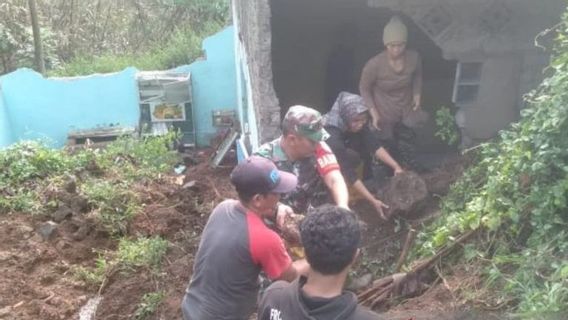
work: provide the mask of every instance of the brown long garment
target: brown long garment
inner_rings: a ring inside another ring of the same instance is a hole
[[[413,112],[413,100],[414,94],[420,94],[422,87],[422,65],[420,56],[416,51],[406,50],[404,54],[405,63],[402,71],[398,72],[389,64],[388,59],[387,52],[384,51],[370,59],[365,66],[362,72],[360,83],[360,92],[365,100],[372,98],[380,117],[379,126],[383,137],[387,139],[391,139],[393,134],[393,129],[396,124],[401,122],[407,126],[414,127],[419,123],[425,121],[427,114],[420,110]]]

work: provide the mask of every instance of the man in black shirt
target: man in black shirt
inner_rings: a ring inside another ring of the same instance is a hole
[[[355,294],[347,291],[342,291],[350,267],[357,255],[361,236],[358,220],[355,214],[348,210],[337,206],[325,205],[312,211],[303,221],[300,227],[300,233],[307,260],[310,265],[310,270],[307,277],[303,276],[291,283],[280,281],[274,283],[265,292],[259,305],[258,320],[284,320],[289,319],[300,320],[304,319],[317,320],[331,319],[340,320],[356,320],[381,319],[379,315],[359,306]]]

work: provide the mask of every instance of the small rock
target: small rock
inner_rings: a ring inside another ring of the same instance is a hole
[[[7,318],[12,312],[12,308],[11,306],[7,306],[5,307],[0,309],[0,318]]]
[[[77,297],[77,298],[74,302],[74,304],[83,305],[87,302],[88,298],[86,295],[84,295]]]
[[[76,193],[77,189],[77,180],[75,176],[68,175],[66,178],[67,178],[67,180],[64,185],[63,187],[65,191],[66,191],[69,193]]]
[[[68,207],[64,205],[61,205],[56,212],[52,214],[52,217],[55,222],[59,223],[71,216],[72,216],[73,213],[71,209]]]
[[[51,274],[47,274],[40,277],[40,283],[45,286],[48,285],[50,285],[55,282],[56,279],[54,275]]]
[[[76,195],[71,202],[70,207],[71,205],[71,210],[76,213],[85,213],[89,211],[89,203],[87,198],[79,195]]]
[[[14,255],[10,252],[6,251],[0,251],[0,262],[4,262],[9,260],[12,259]]]
[[[34,230],[31,226],[25,225],[21,225],[18,227],[18,231],[23,234],[28,234],[33,232]]]
[[[52,221],[48,221],[40,225],[40,226],[37,231],[44,241],[51,239],[55,234],[57,230],[57,223],[56,223]]]
[[[56,247],[57,250],[62,251],[69,248],[70,246],[70,245],[67,241],[63,240],[61,240],[57,242],[55,247]]]
[[[350,290],[355,291],[365,288],[370,285],[372,281],[372,276],[371,272],[360,277],[355,279],[351,282],[347,288]]]
[[[185,189],[187,189],[192,188],[196,186],[196,182],[197,181],[193,180],[192,181],[185,183],[182,188]]]

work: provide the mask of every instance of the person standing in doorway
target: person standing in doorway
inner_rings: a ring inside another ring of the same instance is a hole
[[[383,36],[383,43],[386,49],[369,60],[363,69],[359,85],[360,93],[369,109],[373,125],[379,132],[384,144],[408,166],[418,171],[421,167],[416,163],[415,154],[415,141],[416,135],[413,128],[427,120],[427,114],[421,110],[422,88],[422,63],[420,55],[415,51],[406,49],[408,34],[407,27],[398,16],[393,16],[384,29]]]

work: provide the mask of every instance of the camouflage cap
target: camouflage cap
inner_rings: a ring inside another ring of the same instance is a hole
[[[325,141],[329,136],[328,132],[323,128],[322,115],[316,110],[308,107],[297,105],[289,108],[289,109],[284,118],[283,122],[288,128],[301,135],[315,142]]]

